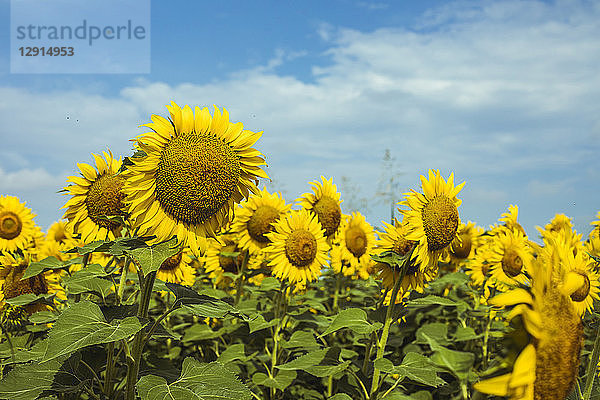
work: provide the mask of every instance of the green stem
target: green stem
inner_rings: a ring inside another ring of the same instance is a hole
[[[377,352],[375,361],[383,358],[389,334],[389,330],[393,319],[393,311],[395,307],[396,299],[400,288],[400,284],[402,281],[408,268],[408,264],[412,255],[412,248],[405,256],[404,260],[400,268],[399,275],[396,281],[395,281],[390,300],[386,313],[385,321],[381,337],[377,344]],[[381,372],[378,368],[374,366],[374,370],[370,392],[370,400],[375,400],[379,389],[379,381]]]
[[[112,382],[114,371],[114,342],[107,343],[107,358],[103,391],[107,398],[111,398],[112,393],[113,389]]]
[[[81,270],[82,269],[85,269],[89,262],[91,255],[91,253],[87,253],[83,255],[82,266]],[[79,293],[77,294],[76,294],[74,298],[74,302],[77,303],[81,300],[81,294]]]
[[[139,372],[139,368],[144,345],[145,343],[145,334],[143,329],[136,333],[133,342],[130,359],[128,357],[128,364],[125,400],[135,400],[135,386]],[[148,315],[149,305],[153,289],[156,273],[157,272],[152,272],[145,277],[141,282],[143,282],[137,316],[141,319],[146,319]]]
[[[377,339],[376,333],[372,331],[369,342],[365,350],[365,354],[363,362],[362,371],[363,375],[367,376],[367,370],[371,355],[373,345]]]
[[[282,329],[287,309],[287,298],[286,293],[288,288],[282,283],[279,300],[276,306],[276,317],[278,320],[274,333],[273,338],[273,349],[271,353],[271,366],[270,373],[272,379],[275,375],[275,367],[276,367],[279,354],[279,338],[281,329]],[[270,396],[271,400],[274,400],[276,392],[276,388],[271,388],[270,392]],[[281,307],[284,310],[280,310]]]
[[[342,272],[340,269],[340,273],[336,274],[336,285],[334,294],[333,305],[333,311],[334,313],[338,311],[339,294],[341,287],[342,276]]]
[[[131,261],[128,257],[124,264],[120,279],[118,288],[117,293],[117,304],[120,304],[123,297],[124,291],[125,289],[127,276],[129,267],[130,267]]]
[[[236,295],[234,305],[237,306],[241,297],[243,285],[243,283],[245,279],[245,273],[247,265],[249,258],[249,251],[245,249],[243,259],[239,275],[237,279],[236,286]]]
[[[598,363],[600,356],[600,329],[597,329],[596,336],[593,349],[588,365],[586,373],[586,379],[584,389],[584,400],[590,400],[593,385],[596,374],[595,372],[597,368]]]

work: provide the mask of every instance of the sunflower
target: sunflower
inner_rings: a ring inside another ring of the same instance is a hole
[[[467,264],[468,260],[473,258],[476,253],[476,249],[481,245],[482,241],[483,228],[477,226],[472,222],[470,221],[466,224],[461,223],[457,232],[457,236],[451,244],[450,246],[450,250],[447,254],[447,261],[453,266],[455,270]]]
[[[264,250],[270,260],[269,265],[273,274],[282,281],[286,280],[293,286],[302,286],[318,278],[321,273],[321,267],[326,264],[329,247],[320,224],[316,215],[309,213],[305,208],[298,211],[294,211],[274,223],[274,231],[266,235],[272,241]]]
[[[121,159],[114,159],[112,153],[103,152],[105,160],[100,156],[92,153],[96,167],[83,163],[77,163],[82,176],[71,176],[66,180],[74,184],[65,187],[66,193],[72,196],[62,208],[67,209],[63,217],[68,220],[66,227],[70,232],[79,233],[84,242],[88,243],[97,240],[113,240],[120,235],[122,226],[118,222],[107,220],[107,217],[124,217],[123,204],[124,195],[123,191],[124,179],[122,175],[117,174],[122,164]]]
[[[491,300],[492,305],[514,307],[508,317],[517,319],[525,329],[527,341],[514,363],[512,372],[476,383],[473,387],[480,392],[500,396],[507,396],[511,399],[538,400],[566,398],[577,378],[580,352],[583,342],[583,329],[581,320],[568,296],[578,289],[572,285],[557,286],[552,278],[553,266],[546,263],[544,258],[537,258],[532,265],[532,287],[528,289],[518,288],[497,296]]]
[[[215,283],[217,287],[225,288],[231,286],[234,280],[223,274],[228,273],[237,274],[243,262],[244,255],[239,243],[236,239],[236,235],[222,235],[219,241],[209,238],[207,249],[203,257],[204,261],[204,270]],[[231,256],[232,253],[239,253],[235,256]]]
[[[230,231],[239,235],[239,244],[241,248],[247,250],[252,254],[258,254],[268,245],[269,241],[266,234],[273,230],[273,223],[290,211],[292,205],[286,205],[280,193],[269,194],[266,187],[256,195],[252,196],[247,200],[241,203],[241,207],[238,209]]]
[[[303,194],[296,201],[304,208],[314,213],[318,216],[318,220],[325,231],[325,236],[329,239],[333,237],[338,230],[341,222],[342,215],[340,205],[343,200],[340,200],[341,194],[337,191],[337,187],[333,182],[333,178],[327,179],[321,175],[321,182],[317,181],[310,182],[314,194],[309,192]]]
[[[509,230],[517,229],[524,235],[522,236],[527,236],[526,232],[521,225],[517,222],[518,214],[519,210],[517,205],[509,205],[508,212],[501,214],[501,218],[498,220],[503,223]]]
[[[526,238],[521,231],[516,228],[510,230],[503,226],[499,226],[493,232],[493,236],[489,245],[482,253],[482,258],[487,262],[491,279],[499,290],[504,291],[509,287],[527,283],[528,279],[526,274],[533,258],[532,251]]]
[[[333,246],[331,250],[331,264],[335,273],[342,273],[346,276],[358,276],[365,280],[368,276],[367,271],[371,268],[372,261],[370,254],[375,244],[375,234],[372,226],[368,223],[363,215],[358,212],[354,212],[349,216],[345,216],[339,230],[339,245]]]
[[[156,272],[156,278],[165,282],[177,283],[188,286],[192,286],[195,281],[195,269],[191,266],[192,260],[189,249],[183,249],[171,256],[164,261]]]
[[[396,221],[394,225],[383,222],[385,230],[378,233],[379,238],[376,242],[373,254],[379,255],[384,252],[388,251],[392,251],[401,256],[406,255],[416,242],[410,241],[406,239],[408,228],[407,224]],[[400,285],[400,293],[407,293],[411,290],[422,292],[426,282],[435,278],[436,270],[430,270],[422,271],[413,260],[409,265],[404,277]],[[375,263],[374,270],[377,277],[382,280],[382,285],[389,291],[393,289],[395,282],[399,279],[400,271],[391,268],[387,263]],[[399,295],[398,299],[403,298]]]
[[[143,155],[132,157],[127,180],[124,190],[127,195],[126,203],[135,227],[139,228],[139,234],[146,236],[156,235],[155,242],[167,240],[174,236],[198,255],[206,246],[205,236],[211,237],[232,220],[234,204],[249,196],[250,192],[257,193],[257,177],[268,178],[267,174],[259,167],[266,164],[261,153],[251,147],[262,134],[243,129],[243,123],[230,123],[228,112],[223,108],[223,113],[215,106],[214,117],[210,115],[208,108],[195,107],[195,114],[189,106],[181,108],[173,102],[167,108],[171,114],[169,120],[157,115],[151,115],[152,123],[144,124],[152,131],[136,137],[137,146]]]
[[[55,294],[58,299],[65,300],[66,296],[64,290],[59,284],[59,274],[49,271],[37,275],[24,280],[21,280],[25,272],[31,261],[34,261],[29,253],[24,253],[24,256],[14,256],[10,254],[6,254],[0,257],[0,308],[5,304],[5,300],[25,294],[32,293],[36,295],[49,294]],[[45,305],[37,304],[23,306],[29,315],[35,312],[46,309]]]
[[[35,228],[36,226],[33,219],[35,216],[30,209],[25,207],[25,203],[21,203],[17,197],[11,196],[0,196],[0,254],[3,252],[13,252],[19,249],[26,249],[34,238],[36,232]]]
[[[62,220],[54,222],[48,229],[45,239],[53,241],[60,243],[64,243],[73,240],[73,235],[71,231],[67,227],[67,221]]]
[[[465,183],[454,186],[454,177],[453,172],[449,177],[447,183],[437,170],[429,170],[429,180],[421,175],[423,194],[413,191],[405,193],[406,199],[398,204],[409,207],[409,210],[399,210],[404,215],[408,228],[406,239],[418,242],[413,256],[423,272],[427,269],[434,268],[440,256],[448,247],[457,236],[457,230],[460,224],[460,217],[457,209],[462,201],[456,197]]]

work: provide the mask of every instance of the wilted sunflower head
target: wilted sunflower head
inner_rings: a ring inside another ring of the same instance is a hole
[[[31,209],[25,207],[25,203],[21,203],[17,197],[11,196],[0,196],[0,254],[3,252],[14,252],[18,249],[25,250],[34,238],[36,231],[36,226],[34,220],[35,214],[32,214]]]
[[[77,163],[82,176],[72,176],[67,179],[72,185],[65,187],[66,194],[73,196],[62,208],[67,208],[64,216],[68,221],[65,228],[69,231],[80,234],[83,241],[87,243],[96,240],[113,240],[119,236],[122,227],[120,223],[109,217],[126,217],[123,204],[124,192],[123,194],[124,177],[118,173],[122,163],[121,159],[114,159],[112,153],[103,152],[104,158],[92,153],[96,167],[83,163]]]
[[[280,193],[276,193],[270,194],[265,188],[257,194],[251,196],[248,200],[241,203],[241,207],[236,210],[235,218],[231,227],[231,232],[239,236],[239,245],[244,249],[255,255],[259,253],[269,244],[269,240],[267,236],[273,229],[273,224],[281,217],[288,213],[292,206],[286,204]]]
[[[326,238],[332,238],[338,230],[341,222],[342,216],[340,205],[343,200],[340,200],[341,194],[337,191],[337,187],[333,182],[333,178],[327,179],[321,175],[321,182],[317,181],[310,182],[314,193],[307,192],[295,201],[304,208],[311,211],[316,214],[321,225],[325,231]]]
[[[327,261],[327,254],[329,247],[323,234],[323,230],[315,215],[310,213],[305,209],[298,211],[293,211],[275,222],[273,232],[267,234],[271,242],[264,250],[270,260],[269,265],[272,269],[272,273],[280,280],[286,280],[292,285],[299,284],[303,285],[316,279],[321,273],[321,268]]]
[[[156,242],[167,240],[174,236],[181,242],[188,246],[198,255],[205,245],[205,237],[212,236],[232,220],[234,204],[249,196],[250,192],[257,193],[257,177],[269,178],[260,166],[265,164],[262,154],[251,147],[263,133],[244,130],[242,123],[230,123],[228,112],[223,108],[223,113],[215,106],[214,117],[210,115],[208,108],[195,107],[195,114],[189,106],[181,108],[173,102],[168,107],[170,115],[169,120],[157,115],[151,115],[152,122],[144,125],[152,130],[137,137],[138,156],[132,157],[124,190],[127,195],[126,202],[135,227],[139,228],[139,234],[146,236],[156,235]]]
[[[407,206],[409,210],[399,210],[404,215],[408,228],[406,239],[418,242],[416,250],[413,254],[422,270],[435,267],[440,256],[455,239],[460,222],[458,208],[462,202],[456,196],[464,186],[464,182],[454,187],[454,177],[452,173],[446,182],[438,171],[429,170],[429,179],[421,176],[423,193],[413,191],[405,194],[406,198],[398,205]]]

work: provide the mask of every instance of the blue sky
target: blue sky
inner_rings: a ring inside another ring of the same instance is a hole
[[[385,1],[377,2],[343,0],[290,2],[243,1],[209,2],[151,2],[151,74],[10,74],[9,35],[0,35],[0,85],[0,194],[18,195],[38,214],[36,221],[44,228],[60,217],[66,197],[56,193],[79,162],[91,162],[90,153],[110,148],[116,155],[130,155],[130,139],[142,132],[137,126],[148,121],[151,114],[167,114],[164,105],[174,100],[180,104],[227,107],[233,122],[242,121],[247,129],[265,131],[256,147],[266,155],[272,180],[266,187],[282,191],[289,202],[310,189],[308,183],[322,175],[335,177],[347,212],[357,208],[375,225],[388,218],[389,206],[377,201],[373,194],[386,188],[378,183],[393,174],[399,193],[419,188],[419,176],[431,168],[439,169],[446,178],[453,171],[458,182],[467,181],[462,193],[461,218],[486,226],[495,222],[511,203],[520,207],[519,219],[530,236],[536,237],[535,225],[544,225],[558,212],[572,217],[578,231],[587,234],[600,206],[600,173],[597,160],[600,149],[600,3],[593,1]],[[382,169],[382,157],[387,148],[395,159],[393,169]],[[0,19],[10,21],[10,1],[0,1]]]

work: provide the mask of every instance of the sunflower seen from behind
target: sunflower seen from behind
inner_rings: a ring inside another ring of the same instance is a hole
[[[340,225],[342,218],[342,214],[340,206],[342,200],[340,200],[341,194],[337,191],[337,187],[333,182],[333,178],[327,179],[321,175],[321,182],[317,181],[310,182],[314,193],[307,192],[300,196],[296,201],[304,208],[316,214],[321,225],[325,231],[325,236],[330,240],[336,233]]]
[[[270,194],[265,188],[242,203],[236,211],[236,214],[230,230],[239,236],[239,244],[241,248],[247,250],[252,254],[257,255],[269,244],[269,240],[266,235],[273,230],[273,224],[280,218],[288,213],[291,209],[291,205],[286,204],[280,193],[276,193]]]
[[[25,203],[21,203],[18,197],[8,196],[0,196],[0,255],[4,252],[14,252],[19,249],[23,250],[27,248],[34,239],[37,231],[34,220],[35,214],[32,213],[30,208],[25,207]]]
[[[324,231],[319,223],[316,215],[309,213],[305,208],[298,211],[294,211],[274,223],[274,231],[267,235],[271,242],[264,250],[269,261],[268,266],[272,269],[272,274],[282,281],[287,281],[290,286],[303,286],[317,279],[321,274],[321,268],[327,263],[329,246],[324,235]]]
[[[450,174],[447,183],[437,170],[429,170],[429,178],[421,177],[423,193],[419,193],[413,190],[405,195],[405,199],[398,204],[410,208],[406,210],[402,209],[400,211],[404,216],[407,227],[406,239],[417,242],[417,246],[412,256],[423,272],[429,269],[435,269],[440,256],[456,238],[460,220],[458,209],[462,201],[456,197],[466,182],[454,186],[454,174]]]
[[[226,110],[221,111],[215,106],[214,116],[210,115],[208,108],[195,107],[195,114],[188,105],[182,108],[173,102],[168,107],[170,119],[155,115],[150,116],[153,122],[143,125],[152,130],[137,137],[138,156],[132,157],[124,190],[127,196],[126,201],[134,226],[142,236],[157,236],[152,242],[160,242],[177,236],[179,242],[190,247],[197,256],[205,247],[205,237],[214,237],[221,228],[232,220],[234,204],[259,191],[256,186],[258,177],[269,178],[261,168],[265,163],[262,153],[251,147],[263,133],[243,129],[243,123],[232,123]]]
[[[122,163],[121,159],[115,159],[110,151],[103,152],[104,158],[92,153],[96,167],[85,163],[77,163],[81,176],[71,176],[66,180],[73,184],[65,187],[65,194],[72,196],[62,208],[66,209],[63,218],[67,219],[66,229],[75,234],[80,234],[83,241],[87,243],[97,240],[113,240],[121,234],[122,225],[118,221],[106,219],[110,217],[126,217],[123,202],[124,195],[123,191],[124,177],[118,173]]]

